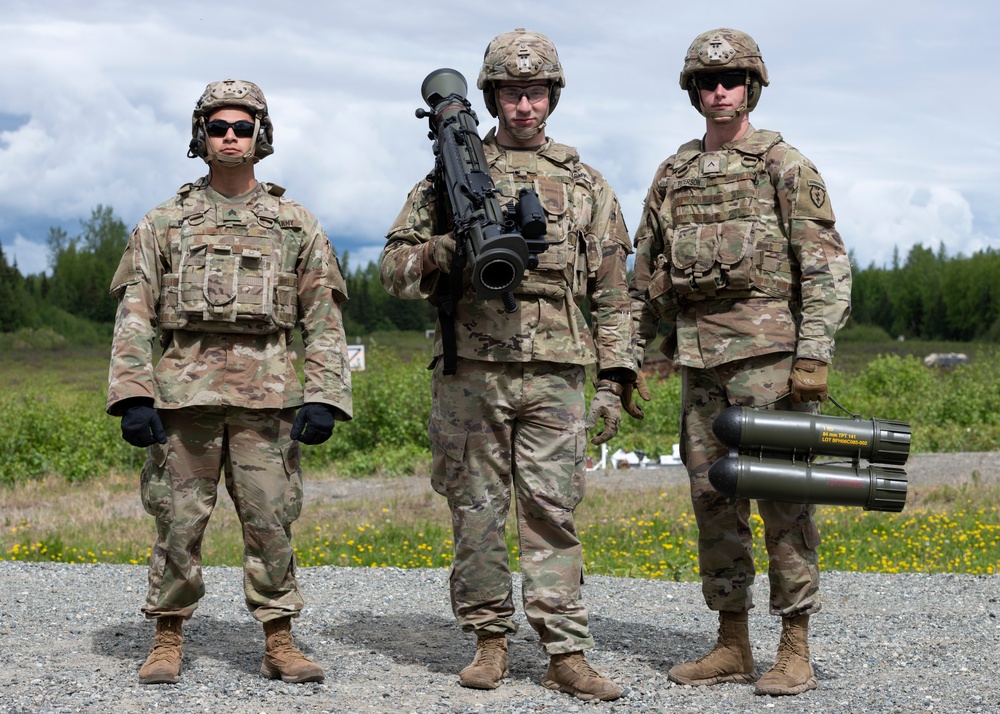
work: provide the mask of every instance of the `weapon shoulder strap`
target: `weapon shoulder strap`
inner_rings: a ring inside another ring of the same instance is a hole
[[[464,242],[456,237],[455,253],[450,272],[439,278],[437,285],[438,317],[442,339],[443,359],[442,374],[453,375],[457,370],[457,336],[455,326],[455,315],[458,302],[461,298],[463,290],[463,278],[465,263],[465,255]],[[449,224],[449,215],[439,173],[434,181],[437,221],[437,231],[441,230]]]

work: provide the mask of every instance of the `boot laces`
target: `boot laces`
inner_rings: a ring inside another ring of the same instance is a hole
[[[279,631],[271,636],[270,645],[270,653],[272,657],[296,658],[304,656],[294,643],[294,640],[289,632]]]
[[[592,677],[602,679],[603,677],[594,669],[586,658],[580,655],[579,660],[573,662],[573,669],[582,677]]]
[[[491,638],[482,641],[478,646],[474,659],[473,666],[493,666],[500,667],[502,662],[503,650],[501,638]]]
[[[724,644],[724,636],[723,627],[720,625],[718,632],[717,640],[716,644],[711,651],[702,656],[695,661],[695,664],[700,664],[711,658],[715,657],[720,650],[731,649]]]
[[[791,635],[788,631],[782,633],[775,664],[771,670],[777,673],[786,674],[793,664],[794,660],[799,656],[795,650]]]
[[[154,638],[154,642],[153,647],[148,658],[150,662],[170,660],[174,658],[176,654],[176,649],[181,645],[182,639],[179,635],[171,632],[160,632]]]

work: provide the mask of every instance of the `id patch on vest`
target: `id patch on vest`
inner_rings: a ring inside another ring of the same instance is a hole
[[[702,187],[706,184],[701,178],[695,177],[689,177],[687,178],[682,178],[674,179],[672,185],[672,189],[675,190],[683,188]]]

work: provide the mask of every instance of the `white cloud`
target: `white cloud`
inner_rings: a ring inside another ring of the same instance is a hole
[[[646,190],[656,166],[683,142],[701,134],[704,125],[677,84],[684,52],[696,34],[716,26],[737,26],[750,32],[760,44],[772,79],[752,120],[758,127],[778,130],[817,164],[827,182],[842,232],[863,265],[920,242],[970,254],[1000,230],[1000,216],[987,196],[1000,184],[1000,145],[982,122],[999,112],[989,63],[980,60],[1000,19],[996,3],[913,0],[906,11],[859,0],[817,5],[763,0],[752,4],[723,0],[708,6],[638,0],[609,8],[602,0],[580,0],[572,5],[511,0],[500,17],[493,6],[446,1],[430,4],[373,1],[353,4],[287,3],[277,12],[272,2],[244,0],[235,19],[230,8],[180,0],[165,6],[104,0],[90,3],[13,1],[7,4],[0,37],[6,63],[18,70],[0,73],[0,114],[28,119],[0,135],[0,239],[45,242],[25,227],[76,221],[98,204],[110,205],[129,224],[205,170],[203,163],[185,158],[192,106],[207,82],[233,76],[257,81],[268,97],[275,126],[275,154],[260,165],[258,177],[279,183],[318,216],[338,247],[358,257],[376,254],[409,189],[433,164],[425,123],[413,117],[423,76],[442,65],[464,73],[483,133],[493,124],[474,85],[485,45],[494,34],[522,25],[548,33],[558,46],[569,82],[548,131],[556,139],[572,145],[616,187],[630,231],[636,228]],[[911,203],[921,188],[928,192],[925,206]]]
[[[857,181],[843,194],[836,210],[839,216],[838,227],[845,242],[856,254],[858,267],[864,268],[873,262],[878,266],[891,265],[895,247],[902,263],[912,247],[919,244],[936,252],[942,244],[948,255],[969,254],[989,247],[988,237],[973,230],[973,215],[968,201],[953,188],[923,184],[880,181]]]

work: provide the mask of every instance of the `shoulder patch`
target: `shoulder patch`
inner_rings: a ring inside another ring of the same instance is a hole
[[[807,183],[809,187],[809,195],[812,202],[817,209],[823,208],[827,199],[825,186],[820,182],[813,180],[809,180]]]

